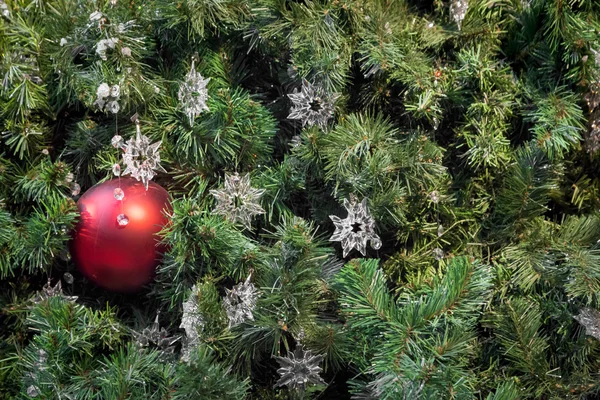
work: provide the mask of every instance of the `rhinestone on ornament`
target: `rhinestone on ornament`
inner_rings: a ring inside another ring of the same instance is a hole
[[[463,21],[467,13],[468,7],[468,0],[454,0],[450,6],[450,15],[453,20],[457,23],[459,30],[460,30]]]
[[[253,283],[250,282],[250,275],[246,280],[246,281],[235,286],[230,290],[226,290],[227,293],[223,301],[224,306],[229,320],[229,329],[247,320],[254,320],[253,313],[257,301],[258,293]]]
[[[181,105],[189,119],[191,125],[193,125],[195,117],[199,116],[204,111],[209,110],[206,102],[208,99],[208,92],[207,85],[211,78],[204,79],[200,73],[195,70],[195,61],[193,61],[190,70],[181,84],[179,89],[178,96]]]
[[[287,357],[275,357],[279,363],[280,367],[277,371],[280,377],[274,387],[281,387],[286,386],[290,389],[295,390],[304,390],[310,385],[324,384],[326,382],[318,375],[322,370],[319,364],[321,363],[324,357],[321,355],[312,355],[311,350],[304,350],[303,346],[298,346],[294,352],[289,352]]]
[[[141,134],[139,123],[136,123],[136,137],[128,140],[123,147],[124,152],[123,156],[123,160],[126,167],[122,174],[123,175],[129,174],[138,181],[142,181],[147,191],[149,182],[155,175],[155,170],[166,172],[160,164],[160,156],[159,149],[161,141],[151,144],[149,138]]]
[[[330,218],[333,222],[336,229],[329,241],[340,241],[343,249],[343,257],[346,257],[352,249],[356,249],[364,256],[366,253],[366,247],[368,240],[373,249],[377,250],[381,248],[382,242],[380,238],[375,232],[375,222],[368,209],[367,204],[367,198],[365,198],[358,204],[355,199],[350,200],[344,198],[344,206],[348,212],[348,215],[344,220],[334,215],[330,215]]]
[[[117,221],[118,225],[123,227],[128,225],[129,221],[129,218],[124,214],[119,214],[117,217]]]
[[[328,120],[334,115],[334,104],[340,95],[335,93],[333,94],[327,92],[323,87],[314,85],[304,79],[300,91],[296,90],[288,96],[293,103],[290,113],[288,116],[289,119],[297,119],[302,121],[302,126],[308,125],[310,126],[317,125],[325,130]]]
[[[120,201],[123,200],[124,196],[124,191],[120,188],[115,188],[113,194],[115,199]]]
[[[248,174],[241,176],[237,173],[230,175],[226,174],[224,188],[219,190],[210,190],[210,192],[218,201],[213,213],[225,216],[226,218],[234,223],[241,223],[248,227],[253,216],[265,213],[258,201],[264,192],[264,189],[256,189],[251,187],[250,178]]]

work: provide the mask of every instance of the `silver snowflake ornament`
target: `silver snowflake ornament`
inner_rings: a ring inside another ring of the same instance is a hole
[[[170,336],[165,328],[160,328],[158,317],[159,318],[157,313],[154,323],[149,327],[144,328],[141,332],[134,331],[133,334],[137,345],[142,348],[151,346],[160,349],[165,354],[173,354],[175,349],[174,344],[179,340],[179,336]]]
[[[324,357],[321,355],[312,355],[311,350],[306,350],[302,347],[298,347],[294,353],[289,352],[287,357],[275,357],[279,363],[280,367],[277,371],[280,377],[275,386],[276,387],[286,386],[290,389],[297,390],[304,390],[310,384],[323,384],[326,382],[318,375],[322,370],[319,364],[321,363]]]
[[[359,204],[354,199],[351,201],[344,199],[344,206],[348,212],[348,216],[344,219],[338,217],[330,214],[330,218],[333,222],[336,229],[329,241],[340,241],[343,249],[343,257],[346,257],[352,249],[356,249],[364,256],[366,252],[366,245],[369,240],[373,249],[378,250],[382,245],[380,238],[375,231],[375,222],[367,207],[367,198],[364,198]]]
[[[210,190],[210,192],[215,198],[218,201],[213,213],[222,215],[234,223],[240,223],[249,227],[253,216],[265,213],[265,211],[258,202],[264,191],[264,189],[251,188],[250,177],[248,174],[241,176],[237,173],[232,175],[226,174],[224,188],[219,190]]]
[[[53,297],[60,297],[70,302],[75,302],[78,298],[78,296],[69,296],[65,295],[62,289],[62,282],[59,280],[54,287],[53,285],[52,287],[50,279],[43,287],[42,290],[37,293],[30,301],[34,304],[38,304],[43,302]]]
[[[329,93],[322,87],[314,85],[304,79],[300,91],[296,90],[287,96],[294,102],[288,118],[301,120],[303,128],[307,124],[310,126],[317,125],[325,130],[328,120],[334,115],[334,103],[339,98],[340,94],[333,94]]]
[[[129,174],[138,181],[142,181],[147,191],[149,182],[155,175],[155,170],[166,172],[160,164],[160,156],[159,149],[161,141],[151,144],[149,138],[141,134],[139,123],[136,126],[136,137],[128,140],[123,147],[123,161],[126,167],[120,175],[125,175]]]
[[[182,351],[182,359],[185,361],[189,361],[190,354],[193,348],[199,344],[199,332],[203,330],[205,323],[204,318],[200,311],[197,295],[197,288],[195,284],[192,288],[190,296],[187,299],[182,305],[183,311],[180,327],[185,330],[186,339]]]
[[[253,311],[256,305],[258,296],[258,292],[253,283],[249,282],[251,277],[249,275],[245,282],[237,284],[230,290],[226,290],[227,293],[223,300],[223,302],[229,322],[229,329],[247,320],[254,320]]]
[[[580,310],[578,315],[573,318],[580,323],[586,330],[586,335],[592,336],[600,341],[600,312],[594,309],[588,308],[584,308]]]
[[[204,111],[209,109],[206,103],[208,99],[208,92],[207,85],[210,79],[211,78],[204,79],[200,73],[196,71],[193,60],[190,70],[186,76],[184,82],[181,83],[178,94],[178,98],[182,107],[190,120],[190,124],[193,125],[195,117],[199,116]]]
[[[468,0],[454,0],[450,5],[450,16],[457,24],[459,29],[461,29],[462,22],[467,14],[468,6]]]

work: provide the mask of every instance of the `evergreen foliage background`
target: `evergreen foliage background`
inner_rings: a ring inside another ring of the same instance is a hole
[[[600,4],[593,0],[471,0],[460,30],[449,14],[449,2],[438,0],[4,0],[0,31],[0,399],[276,399],[291,398],[422,399],[600,399],[600,345],[574,318],[583,308],[600,309],[600,191],[596,105],[600,100]],[[70,174],[84,190],[112,176],[111,168],[120,155],[109,143],[116,130],[126,139],[136,132],[130,116],[140,115],[142,132],[154,141],[162,140],[161,163],[168,172],[154,179],[173,195],[172,223],[160,235],[170,247],[151,285],[138,295],[111,294],[86,281],[64,255],[78,214],[70,188]],[[327,242],[334,229],[328,215],[346,216],[341,201],[352,194],[367,198],[384,246],[362,258],[355,251],[344,261],[339,244]],[[253,186],[267,190],[260,202],[267,212],[254,220],[253,229],[242,229],[211,213],[215,201],[208,190],[221,187],[225,172],[251,173]],[[180,361],[181,340],[172,353],[153,347],[138,349],[134,333],[152,324],[155,316],[171,336],[181,335],[182,304],[194,285],[206,323],[189,362]],[[306,347],[324,356],[322,376],[326,383],[301,393],[278,387],[275,356],[295,350],[301,336]],[[304,78],[340,95],[327,130],[287,119],[291,103],[287,95],[300,87]],[[229,330],[221,296],[250,274],[261,293],[252,320]],[[189,124],[176,93],[193,60],[204,77],[210,77],[208,110]],[[100,83],[121,85],[121,111],[116,115],[100,112],[93,104]],[[53,284],[72,272],[76,282],[62,285],[66,295],[31,301],[50,278]],[[106,60],[96,51],[99,40],[118,37],[116,48],[106,50]],[[104,26],[89,18],[96,11],[103,13]]]

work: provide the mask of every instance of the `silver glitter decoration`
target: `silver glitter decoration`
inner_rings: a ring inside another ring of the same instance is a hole
[[[440,201],[440,195],[438,191],[434,190],[429,195],[430,200],[435,204],[438,204]]]
[[[186,76],[184,82],[181,83],[178,94],[178,98],[183,108],[189,119],[191,125],[193,125],[195,117],[199,116],[204,111],[209,109],[206,103],[208,99],[208,92],[207,85],[210,79],[211,78],[204,79],[200,73],[195,70],[195,63],[193,60],[190,70]]]
[[[183,313],[180,326],[179,327],[185,330],[186,340],[182,350],[182,359],[187,362],[189,359],[190,353],[193,348],[199,344],[199,331],[203,330],[205,322],[199,308],[197,294],[197,288],[195,284],[191,290],[191,294],[183,304]]]
[[[50,280],[43,286],[42,290],[37,293],[31,300],[33,304],[38,304],[50,298],[55,297],[61,297],[70,302],[74,302],[79,298],[76,296],[67,296],[63,294],[62,287],[62,282],[59,280],[54,287],[51,286],[51,282]]]
[[[358,204],[355,199],[350,200],[344,198],[344,206],[348,212],[348,215],[344,220],[334,215],[329,215],[334,224],[336,229],[329,241],[340,241],[343,249],[343,257],[346,257],[352,249],[356,249],[364,256],[366,252],[366,246],[368,241],[370,241],[371,247],[376,250],[382,247],[382,243],[379,237],[375,232],[375,223],[373,218],[369,212],[367,206],[367,198],[365,198]]]
[[[116,219],[118,224],[118,225],[123,227],[128,225],[129,221],[129,218],[124,214],[119,214]]]
[[[432,251],[433,256],[435,260],[439,261],[442,260],[445,256],[445,252],[440,248],[434,248]]]
[[[590,308],[584,308],[580,310],[578,315],[573,318],[582,325],[586,330],[586,335],[592,336],[600,341],[600,312],[594,309]]]
[[[258,201],[264,192],[264,189],[256,189],[251,187],[250,178],[248,174],[240,177],[238,173],[232,175],[226,174],[224,188],[219,190],[210,190],[210,193],[216,198],[217,204],[214,210],[214,214],[219,214],[224,216],[233,223],[240,223],[249,227],[253,216],[263,214],[265,210],[259,205]]]
[[[258,296],[258,292],[253,283],[250,282],[251,275],[247,277],[246,281],[235,286],[230,290],[226,290],[227,293],[223,300],[224,305],[229,321],[229,329],[247,320],[254,320],[253,313]]]
[[[462,23],[467,13],[468,7],[468,0],[453,0],[450,6],[450,16],[457,24],[460,31]]]
[[[111,88],[107,83],[102,83],[97,90],[97,98],[93,104],[101,111],[109,111],[115,114],[120,110],[120,106],[118,102],[120,95],[120,85],[113,85]],[[114,136],[117,137],[118,135]]]
[[[128,140],[123,148],[124,152],[123,156],[123,160],[126,167],[122,174],[123,175],[129,174],[140,182],[141,179],[147,191],[149,182],[155,175],[155,170],[166,172],[160,164],[160,156],[159,149],[161,141],[151,144],[149,138],[141,134],[139,123],[136,123],[136,137]]]
[[[121,53],[123,56],[130,57],[132,56],[132,52],[130,48],[128,47],[124,47],[121,49]]]
[[[160,349],[163,354],[173,354],[175,350],[174,343],[178,341],[181,337],[177,336],[169,336],[168,332],[165,328],[160,328],[158,314],[156,315],[154,323],[149,327],[144,328],[141,332],[134,331],[133,334],[137,345],[142,348],[151,346]]]
[[[322,370],[319,364],[321,363],[324,357],[321,355],[312,355],[311,350],[306,350],[300,345],[294,353],[289,352],[287,357],[275,357],[279,363],[280,367],[277,371],[280,377],[275,386],[276,387],[286,386],[290,389],[295,390],[305,390],[308,385],[326,384],[325,381],[321,378],[319,374]]]
[[[74,278],[72,274],[68,272],[65,272],[63,275],[63,277],[64,281],[68,284],[73,284],[74,282]]]
[[[288,96],[294,104],[288,117],[290,119],[297,119],[302,121],[302,126],[308,125],[310,126],[317,125],[325,130],[328,120],[334,115],[334,104],[340,95],[328,93],[323,87],[316,86],[304,79],[300,91],[296,90]]]

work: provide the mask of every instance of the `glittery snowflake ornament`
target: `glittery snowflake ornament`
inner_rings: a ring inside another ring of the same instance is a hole
[[[457,23],[459,30],[460,30],[463,21],[467,13],[468,7],[468,0],[453,0],[450,6],[450,15],[453,20]]]
[[[231,290],[227,290],[227,293],[223,300],[223,302],[229,321],[229,329],[247,320],[254,320],[253,313],[258,296],[258,292],[253,283],[250,282],[251,275],[247,277],[246,281],[235,286]]]
[[[295,390],[305,390],[308,385],[326,384],[319,374],[323,370],[319,365],[322,361],[324,357],[321,355],[312,355],[310,350],[306,350],[300,345],[294,353],[289,352],[287,357],[275,357],[279,363],[280,367],[277,371],[280,377],[275,386],[276,387],[286,386],[290,389]]]
[[[125,175],[129,174],[138,181],[142,181],[147,191],[149,182],[155,175],[155,170],[166,172],[160,164],[160,156],[159,149],[161,141],[151,144],[149,138],[141,134],[139,122],[136,121],[136,137],[128,140],[123,147],[123,161],[126,167],[120,175]]]
[[[193,126],[195,117],[199,116],[204,111],[209,109],[206,103],[208,99],[208,92],[207,85],[210,79],[211,78],[204,79],[200,73],[196,71],[194,61],[192,61],[192,65],[188,73],[185,78],[184,82],[181,83],[178,94],[178,98],[182,106],[190,121]]]
[[[334,104],[340,94],[330,94],[322,87],[314,85],[304,79],[300,91],[296,90],[288,96],[294,104],[288,117],[290,119],[297,119],[302,121],[302,126],[308,125],[310,126],[317,125],[325,130],[328,120],[334,115]]]
[[[232,175],[226,174],[224,188],[219,190],[210,190],[210,193],[216,198],[217,202],[214,213],[222,215],[234,223],[241,223],[248,227],[253,216],[265,213],[258,201],[264,192],[264,189],[256,189],[251,187],[250,178],[248,174],[241,176],[237,173]]]
[[[588,308],[584,308],[580,310],[578,315],[573,318],[580,323],[586,330],[586,335],[592,336],[600,341],[600,312],[594,309]]]
[[[336,229],[329,241],[340,241],[343,249],[343,257],[346,257],[352,249],[356,249],[364,256],[366,252],[366,246],[368,241],[370,241],[371,247],[376,250],[382,247],[382,243],[379,237],[375,232],[375,223],[373,218],[367,208],[367,198],[364,198],[359,204],[355,199],[349,200],[344,198],[344,207],[348,210],[348,215],[344,220],[331,214],[330,217],[334,224]]]

